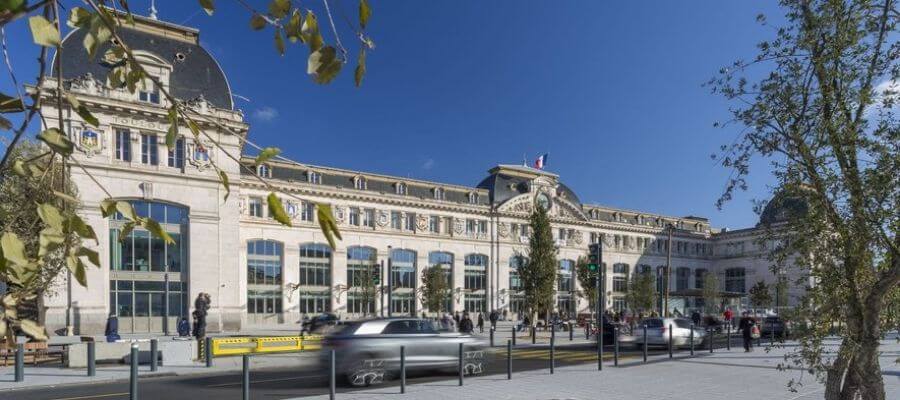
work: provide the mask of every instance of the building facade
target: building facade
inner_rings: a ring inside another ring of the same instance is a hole
[[[117,314],[122,332],[160,332],[190,313],[192,300],[201,292],[211,295],[209,331],[233,331],[246,327],[297,323],[305,315],[330,311],[349,319],[372,314],[422,314],[421,283],[426,267],[445,269],[451,289],[445,308],[455,311],[486,312],[494,309],[514,314],[522,310],[523,299],[517,269],[527,261],[528,217],[536,206],[548,210],[558,248],[559,276],[555,301],[559,312],[574,315],[589,309],[574,268],[591,243],[602,241],[609,309],[625,309],[625,292],[632,273],[664,274],[671,243],[671,292],[677,294],[701,288],[704,274],[717,273],[722,291],[742,295],[757,281],[776,282],[756,228],[727,232],[712,228],[707,218],[672,216],[586,204],[554,173],[516,165],[495,165],[477,185],[466,186],[279,161],[256,166],[252,157],[242,156],[250,126],[233,103],[227,78],[212,56],[200,46],[198,30],[138,16],[134,26],[122,25],[121,34],[147,68],[201,123],[202,136],[195,136],[184,125],[172,151],[165,144],[169,103],[150,82],[135,94],[108,85],[109,66],[70,51],[61,61],[65,88],[93,111],[101,126],[89,126],[72,109],[63,109],[64,125],[77,148],[72,175],[82,202],[80,212],[98,233],[102,267],[88,271],[88,287],[73,286],[70,294],[64,285],[44,302],[48,309],[45,323],[51,331],[70,324],[80,333],[101,333],[108,315]],[[140,229],[123,233],[123,220],[101,217],[98,204],[108,197],[131,201],[139,214],[159,221],[176,242],[170,245]],[[332,249],[319,229],[316,203],[330,204],[343,238]],[[278,188],[293,227],[282,226],[271,218],[266,199],[270,184]],[[56,126],[57,111],[48,100],[43,109],[46,124]],[[363,288],[372,275],[380,277],[374,302]],[[698,305],[687,295],[669,302],[682,311]],[[63,41],[77,49],[85,32],[74,30]],[[43,94],[51,98],[57,82],[48,78]],[[229,177],[230,191],[221,184],[217,168]],[[802,293],[791,293],[787,297],[794,303]]]

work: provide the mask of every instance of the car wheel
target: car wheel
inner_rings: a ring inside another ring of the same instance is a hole
[[[384,358],[379,358],[372,354],[366,354],[361,357],[360,360],[353,363],[346,374],[346,379],[348,384],[355,387],[361,387],[380,384],[391,378],[386,368],[386,364]]]

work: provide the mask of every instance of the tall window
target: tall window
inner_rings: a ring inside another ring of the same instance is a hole
[[[690,268],[684,267],[680,267],[676,269],[676,286],[675,290],[680,291],[689,289],[689,280],[691,273]]]
[[[510,279],[509,286],[510,290],[514,291],[518,291],[523,290],[523,286],[518,272],[519,268],[523,266],[527,261],[524,257],[516,255],[510,257],[509,264],[509,273]]]
[[[129,162],[131,161],[131,148],[130,131],[123,129],[117,129],[115,132],[115,144],[116,148],[115,157],[118,160]]]
[[[476,234],[477,230],[477,221],[473,219],[467,219],[466,222],[466,229],[465,231],[467,236],[471,236]]]
[[[391,211],[391,225],[392,229],[399,230],[401,229],[402,223],[402,217],[400,212],[398,211]]]
[[[362,226],[370,228],[374,228],[375,224],[375,209],[363,209],[362,212]]]
[[[705,276],[708,270],[704,269],[696,269],[695,272],[695,286],[693,286],[697,289],[703,289],[705,284]]]
[[[622,276],[613,276],[613,291],[623,293],[627,291],[627,278]]]
[[[405,230],[408,231],[415,232],[416,230],[416,214],[414,213],[409,213],[409,212],[405,214]]]
[[[258,197],[248,197],[248,209],[250,217],[263,217],[262,199]]]
[[[725,270],[725,292],[741,293],[745,293],[745,287],[746,289],[745,280],[745,269],[741,267],[736,268],[730,268]]]
[[[392,249],[391,254],[392,264],[391,273],[392,287],[397,290],[392,296],[390,308],[391,307],[392,312],[413,315],[415,314],[415,299],[417,259],[417,254],[415,251],[402,249]]]
[[[300,206],[300,219],[303,221],[314,221],[315,210],[314,209],[315,206],[314,203],[307,201],[301,201]]]
[[[478,202],[478,194],[474,192],[470,192],[472,193],[469,193],[468,198],[470,204],[477,204]]]
[[[466,290],[477,291],[483,291],[486,287],[486,272],[488,261],[488,256],[481,254],[469,254],[465,256],[465,262],[464,287]],[[468,298],[468,293],[466,297]]]
[[[563,292],[569,292],[574,290],[573,281],[572,277],[574,269],[575,263],[573,260],[564,259],[559,261],[558,291]]]
[[[447,283],[448,287],[452,289],[454,288],[453,275],[454,261],[454,257],[452,253],[444,252],[431,252],[429,255],[429,267],[436,267],[443,270]],[[444,310],[453,311],[453,296],[452,291],[448,291],[445,299]]]
[[[149,165],[158,165],[158,137],[154,134],[141,134],[141,163]]]
[[[433,191],[433,195],[435,200],[443,200],[445,199],[445,195],[444,190],[443,188],[434,188]]]
[[[323,244],[302,244],[299,249],[299,284],[306,287],[299,295],[299,313],[319,313],[331,311],[330,297],[332,252],[330,246]]]
[[[184,168],[185,147],[184,138],[180,138],[176,140],[174,148],[168,150],[168,166],[176,168]]]
[[[395,191],[397,195],[406,195],[407,193],[407,187],[406,183],[400,182],[398,182],[395,186]]]
[[[247,257],[248,313],[255,314],[277,314],[282,312],[282,275],[283,245],[278,242],[267,240],[252,240],[247,243]]]
[[[429,219],[429,232],[434,233],[439,233],[440,217],[436,216],[430,216]]]
[[[321,184],[321,176],[322,175],[317,172],[313,171],[308,171],[307,174],[307,179],[308,183],[315,184]]]
[[[359,226],[360,224],[360,209],[357,207],[350,207],[349,212],[349,224],[355,226]]]
[[[347,306],[347,312],[361,314],[374,314],[376,300],[378,295],[374,288],[380,285],[380,267],[377,261],[377,252],[373,247],[353,246],[347,249],[348,260],[347,269],[347,284],[349,288]]]
[[[358,190],[366,190],[367,188],[367,181],[365,177],[359,176],[354,178],[354,188]]]

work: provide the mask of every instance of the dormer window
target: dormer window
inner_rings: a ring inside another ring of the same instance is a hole
[[[264,164],[262,164],[257,167],[257,175],[264,178],[270,178],[271,176],[271,169],[268,165]]]
[[[433,193],[435,201],[436,200],[444,200],[445,198],[445,193],[443,188],[433,188]]]
[[[160,104],[160,98],[158,89],[154,87],[152,89],[149,87],[145,90],[140,90],[138,94],[138,98],[141,102],[145,102],[155,104]]]
[[[407,185],[403,182],[399,182],[395,184],[395,193],[398,195],[407,195]]]
[[[354,188],[358,190],[366,190],[367,188],[367,183],[366,178],[361,176],[358,176],[353,179]]]
[[[468,196],[468,200],[470,204],[477,204],[478,202],[478,194],[474,192],[470,192]]]
[[[637,223],[641,225],[643,225],[645,221],[644,220],[644,216],[642,215],[638,215],[637,218]]]
[[[307,179],[308,183],[315,184],[321,184],[321,174],[318,173],[314,171],[308,171],[307,174]]]

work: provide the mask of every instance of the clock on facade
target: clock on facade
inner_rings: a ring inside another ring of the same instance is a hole
[[[535,199],[535,203],[540,207],[546,211],[549,211],[551,203],[550,200],[549,196],[545,193],[541,193],[537,195]]]

